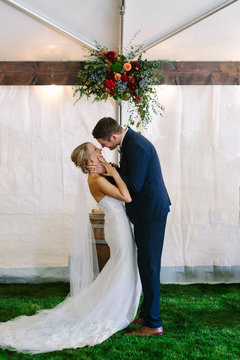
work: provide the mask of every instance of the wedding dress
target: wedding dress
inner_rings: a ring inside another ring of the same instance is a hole
[[[0,347],[25,353],[35,354],[70,348],[76,348],[95,345],[102,342],[118,331],[128,326],[135,316],[137,311],[141,290],[136,257],[136,249],[129,222],[122,203],[106,195],[98,204],[105,214],[105,239],[110,248],[110,258],[96,279],[88,286],[82,289],[78,295],[66,298],[63,302],[53,309],[40,311],[34,316],[21,316],[4,323],[0,323]]]

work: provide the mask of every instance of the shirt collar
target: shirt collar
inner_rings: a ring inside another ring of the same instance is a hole
[[[128,130],[127,128],[122,138],[120,143],[120,147],[122,147],[122,144],[125,136]]]

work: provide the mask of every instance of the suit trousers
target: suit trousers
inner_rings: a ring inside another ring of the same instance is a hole
[[[167,218],[167,215],[166,215],[153,222],[134,225],[134,231],[137,248],[137,258],[144,299],[141,308],[139,316],[144,319],[144,325],[153,328],[162,326],[162,321],[159,314],[160,300],[160,279],[161,259],[164,237]]]

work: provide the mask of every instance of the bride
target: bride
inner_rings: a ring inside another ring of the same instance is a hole
[[[20,316],[12,320],[0,324],[0,348],[26,353],[35,354],[70,348],[76,348],[95,345],[102,342],[118,331],[128,326],[135,316],[138,307],[141,289],[137,267],[136,250],[129,222],[124,209],[122,202],[131,202],[131,198],[126,185],[121,178],[116,169],[106,162],[101,155],[101,150],[89,142],[80,145],[72,151],[71,158],[76,166],[81,168],[84,174],[88,174],[88,185],[92,195],[105,215],[105,239],[110,248],[110,258],[96,279],[89,284],[67,297],[63,302],[53,309],[40,311],[32,316]],[[97,163],[105,168],[104,176],[93,173],[88,173],[87,166],[92,163]],[[116,187],[108,181],[105,176],[113,177]]]

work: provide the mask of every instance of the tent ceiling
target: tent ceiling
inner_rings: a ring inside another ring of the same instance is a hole
[[[146,52],[147,59],[167,58],[171,60],[209,60],[213,61],[240,60],[240,50],[238,46],[240,39],[240,24],[239,20],[240,6],[239,0],[199,23],[194,25]],[[10,5],[7,0],[0,3],[0,19],[1,23],[0,42],[0,60],[84,60],[84,52],[81,44],[52,29],[35,19]],[[120,0],[92,0],[86,4],[85,0],[69,0],[65,2],[53,0],[14,0],[18,5],[28,9],[79,38],[94,45],[94,39],[109,48],[114,48],[118,41]],[[128,43],[130,39],[137,31],[141,30],[135,42],[148,44],[156,40],[189,22],[217,6],[226,2],[226,0],[150,0],[142,2],[135,0],[126,0],[126,13],[124,23],[124,43]]]

